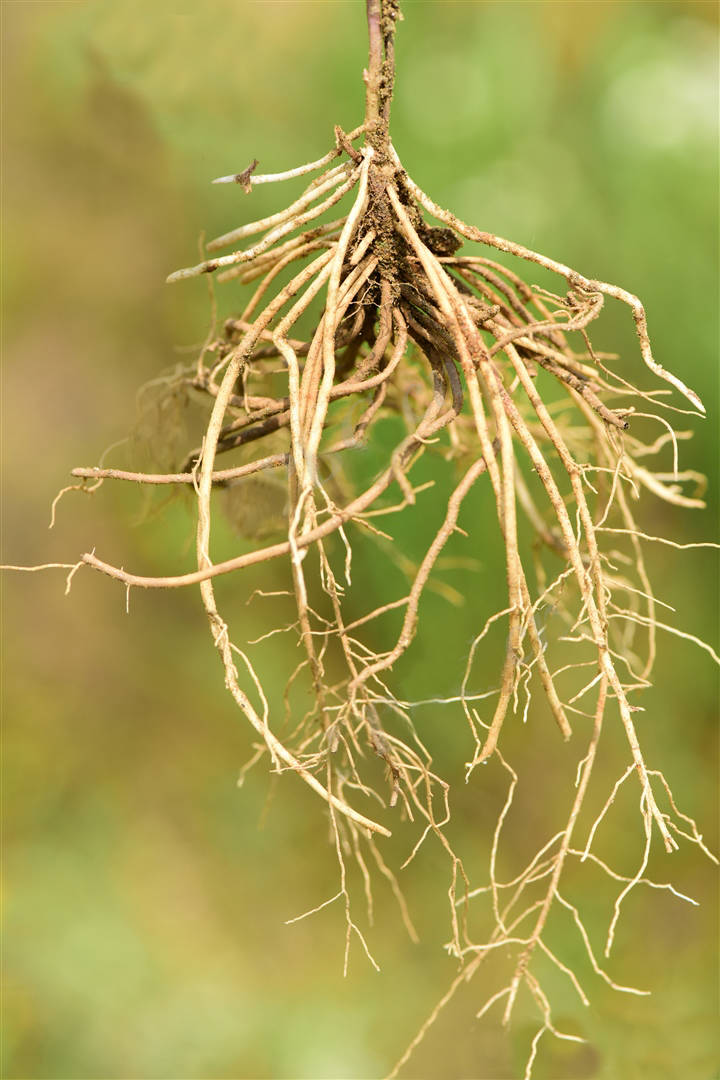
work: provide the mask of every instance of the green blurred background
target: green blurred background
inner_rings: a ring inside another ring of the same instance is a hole
[[[388,891],[377,885],[376,926],[367,930],[359,883],[353,878],[355,911],[382,969],[378,975],[354,946],[348,978],[342,978],[343,922],[337,906],[289,927],[283,922],[337,892],[337,869],[320,804],[291,777],[276,786],[261,767],[235,786],[253,739],[226,693],[195,592],[133,592],[128,616],[121,587],[85,571],[66,600],[60,572],[4,578],[4,1077],[19,1078],[372,1078],[386,1073],[455,974],[447,955],[447,859],[430,843],[401,879],[423,943],[408,941]],[[71,562],[86,549],[143,574],[178,572],[191,566],[192,519],[182,499],[149,516],[137,491],[107,484],[93,500],[72,492],[59,507],[56,529],[48,534],[49,503],[74,464],[94,465],[105,447],[129,433],[139,385],[193,355],[209,323],[206,283],[164,287],[166,273],[196,260],[197,239],[279,208],[298,188],[211,188],[207,181],[259,158],[261,171],[281,170],[324,153],[336,122],[349,129],[361,120],[366,39],[362,2],[45,2],[4,4],[4,562]],[[462,217],[640,294],[645,300],[657,356],[703,396],[709,417],[682,451],[684,466],[717,475],[717,7],[715,3],[406,3],[397,41],[399,75],[393,112],[394,142],[415,181]],[[615,995],[591,971],[561,918],[553,932],[560,955],[577,965],[593,1005],[585,1010],[563,978],[545,969],[561,1025],[586,1035],[588,1046],[542,1043],[535,1076],[710,1080],[718,1074],[716,872],[688,845],[672,858],[653,852],[652,874],[702,901],[696,909],[664,893],[637,890],[627,902],[610,968],[616,979],[653,989],[650,999]],[[659,641],[659,688],[647,694],[637,725],[651,763],[664,769],[681,805],[716,842],[717,679],[708,656],[690,644],[667,636]],[[508,1078],[522,1075],[533,1010],[522,1000],[510,1032],[472,1018],[492,988],[482,972],[442,1017],[403,1075],[426,1078]],[[481,600],[458,608],[429,595],[426,628],[398,673],[401,694],[457,692],[466,645],[501,599],[502,575],[497,542],[482,550]],[[579,744],[561,748],[545,723],[516,743],[535,754],[535,778],[508,824],[508,845],[541,844],[570,800]],[[718,595],[715,556],[648,546],[649,564],[679,626],[711,640],[716,634]],[[505,795],[502,771],[492,766],[456,793],[454,837],[480,882],[489,829]],[[648,499],[640,513],[645,528],[685,541],[716,538],[718,486],[711,481],[707,510],[682,513]],[[599,844],[620,872],[634,872],[643,849],[636,795],[627,785]],[[447,711],[423,720],[444,776],[458,776],[468,751],[464,721]],[[571,884],[600,953],[613,897],[601,876],[588,869]],[[272,625],[279,608],[244,605],[251,579],[222,584],[240,643]],[[624,370],[643,380],[629,312],[610,307],[599,344],[622,349]],[[597,806],[627,762],[622,738],[611,736],[595,782]],[[258,663],[269,682],[296,655],[291,643],[275,638]],[[398,866],[414,843],[414,828],[398,825],[384,852]],[[271,589],[282,570],[271,567],[251,582]],[[218,551],[237,550],[238,540],[220,528]],[[375,587],[399,583],[396,570],[381,568]],[[410,526],[400,538],[416,556],[421,548]],[[467,579],[454,571],[446,580],[470,593]]]

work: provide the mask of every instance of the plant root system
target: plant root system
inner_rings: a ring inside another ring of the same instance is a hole
[[[267,756],[275,772],[293,772],[326,803],[340,868],[339,900],[347,912],[347,948],[355,935],[371,955],[351,911],[345,861],[355,856],[371,903],[371,865],[392,885],[410,936],[416,936],[397,879],[382,857],[379,841],[402,818],[420,823],[411,858],[433,836],[449,858],[450,952],[460,964],[457,977],[393,1072],[395,1076],[446,1002],[497,949],[512,957],[507,983],[489,995],[478,1015],[500,1003],[507,1023],[521,987],[533,996],[541,1018],[526,1067],[529,1075],[543,1033],[578,1039],[556,1029],[534,960],[548,956],[588,1003],[577,976],[548,946],[546,930],[551,907],[574,923],[593,970],[620,992],[643,993],[617,984],[601,967],[578,910],[563,893],[563,876],[571,861],[591,861],[619,885],[605,949],[609,953],[623,899],[644,882],[653,835],[670,853],[684,838],[706,849],[694,822],[676,807],[664,777],[647,763],[636,729],[637,696],[651,682],[657,632],[681,633],[662,620],[642,554],[651,538],[637,527],[634,508],[645,491],[680,508],[701,506],[701,477],[678,469],[678,445],[689,433],[675,430],[667,417],[703,412],[698,396],[653,358],[642,304],[634,295],[462,221],[436,204],[408,175],[388,135],[396,4],[369,0],[370,53],[365,124],[348,134],[339,129],[326,156],[282,174],[258,175],[257,163],[218,182],[239,184],[249,194],[257,184],[312,177],[302,194],[277,214],[233,229],[209,243],[204,261],[170,275],[174,283],[205,275],[251,289],[241,312],[208,340],[196,364],[177,375],[171,387],[207,401],[207,422],[201,445],[187,449],[175,472],[152,474],[105,468],[73,470],[81,485],[115,478],[150,485],[186,485],[197,501],[196,571],[154,579],[127,572],[87,553],[81,561],[133,588],[199,587],[228,690],[258,736],[255,760]],[[392,690],[393,667],[413,644],[425,595],[471,491],[481,484],[490,492],[495,520],[468,537],[476,552],[499,542],[504,551],[507,598],[502,611],[479,614],[477,635],[459,669],[460,695],[435,704],[467,726],[465,775],[442,778],[414,725],[413,707]],[[286,562],[295,604],[293,625],[303,656],[289,680],[288,701],[304,679],[312,706],[281,734],[249,655],[236,646],[216,598],[216,579],[271,560]],[[501,752],[505,727],[537,708],[535,694],[546,701],[548,747],[571,738],[582,747],[563,825],[510,880],[500,880],[498,853],[519,778]],[[456,463],[459,475],[425,555],[410,569],[408,589],[359,614],[346,615],[356,537],[377,538],[379,556],[402,561],[379,524],[421,502],[427,485],[412,481],[416,466],[428,452]],[[284,486],[287,514],[282,538],[218,563],[211,558],[216,488],[231,490],[249,478],[273,477]],[[493,759],[507,776],[507,794],[490,841],[487,879],[477,887],[447,837],[453,783],[482,781],[478,766]],[[636,875],[622,877],[591,850],[597,829],[623,783],[636,785],[644,843]],[[627,306],[652,388],[630,385],[612,357],[594,350],[589,333],[609,300]],[[620,724],[627,744],[627,767],[583,841],[577,839],[578,824],[604,729]],[[484,695],[467,691],[487,636],[503,630],[507,638],[501,669]],[[370,482],[353,491],[353,449],[388,446],[385,431],[403,429]],[[545,628],[548,612],[564,623],[562,665],[554,667]],[[493,928],[479,940],[469,928],[474,905],[484,903]],[[556,293],[527,283],[529,266],[553,273]],[[379,625],[399,626],[382,652],[373,645]],[[646,442],[650,416],[661,425]],[[665,400],[676,391],[684,408]]]

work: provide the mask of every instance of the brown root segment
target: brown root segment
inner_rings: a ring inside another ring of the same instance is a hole
[[[546,934],[550,910],[574,923],[594,972],[625,993],[599,965],[578,911],[563,895],[563,873],[569,860],[593,860],[621,885],[607,943],[610,947],[622,899],[642,883],[653,836],[670,853],[684,837],[705,848],[693,821],[677,809],[662,775],[646,762],[636,724],[639,697],[652,678],[656,631],[685,634],[660,621],[643,557],[646,540],[634,517],[640,495],[683,507],[699,505],[696,474],[678,471],[678,433],[667,420],[665,395],[677,391],[701,411],[697,395],[653,358],[641,301],[621,288],[589,278],[555,260],[466,224],[431,200],[407,175],[389,139],[397,2],[367,0],[370,51],[365,123],[347,135],[340,128],[324,158],[274,176],[257,174],[254,166],[225,178],[245,185],[313,175],[300,197],[268,218],[234,227],[207,245],[212,258],[171,275],[172,281],[219,273],[235,287],[252,286],[221,332],[212,332],[197,363],[166,380],[167,396],[189,395],[207,404],[201,443],[185,446],[172,471],[146,473],[110,468],[73,470],[81,482],[117,479],[151,485],[178,485],[193,493],[197,504],[196,570],[151,578],[108,565],[92,553],[83,562],[134,588],[199,587],[227,687],[275,772],[292,772],[325,801],[338,860],[348,939],[369,948],[351,910],[344,860],[354,857],[372,905],[371,878],[378,872],[389,881],[411,937],[415,934],[399,885],[375,841],[403,817],[421,826],[411,859],[426,839],[437,841],[449,860],[450,943],[461,971],[429,1021],[497,948],[512,959],[506,984],[483,995],[484,1009],[502,1001],[506,1023],[522,986],[537,1003],[540,1027],[529,1051],[529,1071],[543,1033],[576,1038],[556,1030],[535,961],[548,956],[586,1001],[576,975],[553,953]],[[503,549],[506,598],[501,612],[483,611],[483,578],[468,570],[463,591],[477,613],[477,637],[455,673],[460,695],[432,701],[467,733],[466,767],[461,777],[440,778],[412,722],[417,703],[404,701],[393,688],[393,666],[413,648],[428,589],[459,600],[438,572],[461,535],[464,559],[495,543]],[[570,738],[578,744],[578,776],[569,779],[566,823],[510,880],[500,880],[498,851],[519,778],[501,752],[510,725],[547,722],[548,747]],[[286,691],[289,725],[271,708],[250,656],[235,645],[216,595],[216,579],[277,559],[295,608],[289,631],[300,645]],[[595,831],[614,800],[615,788],[589,834],[581,814],[602,732],[618,725],[627,744],[627,771],[619,782],[636,784],[643,855],[635,877],[622,877],[592,852]],[[507,796],[489,841],[487,880],[471,883],[446,834],[453,783],[484,783],[483,761],[507,776]],[[216,563],[212,560],[219,487],[242,498],[245,484],[279,484],[285,484],[286,518],[281,537]],[[417,566],[390,542],[394,515],[412,515],[426,488],[418,463],[430,453],[460,466]],[[650,385],[631,386],[617,358],[594,351],[589,335],[609,299],[629,307]],[[409,579],[408,588],[367,607],[352,586],[352,546],[377,540],[379,561],[391,558]],[[506,633],[500,671],[480,676],[479,659],[487,637]],[[368,477],[353,451],[366,444],[385,449],[382,466]],[[536,264],[557,276],[555,293],[528,284],[522,272]],[[491,913],[494,929],[478,941],[469,925],[475,902]],[[480,528],[467,508],[477,491],[485,491],[492,513]],[[302,685],[312,705],[301,717],[297,702]],[[465,239],[481,247],[463,252]]]

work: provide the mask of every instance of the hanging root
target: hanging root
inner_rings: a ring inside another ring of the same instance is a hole
[[[671,852],[683,838],[704,846],[693,822],[677,810],[663,777],[647,765],[634,721],[638,697],[651,681],[657,630],[679,632],[661,621],[643,557],[647,535],[638,529],[633,510],[644,491],[677,506],[700,506],[694,473],[679,471],[677,434],[667,421],[644,440],[657,389],[641,390],[610,370],[610,358],[594,351],[588,335],[609,297],[629,307],[646,368],[702,413],[698,396],[653,359],[642,303],[623,289],[585,277],[563,264],[465,224],[433,202],[407,175],[388,137],[396,4],[369,0],[370,61],[366,123],[348,135],[336,128],[335,145],[321,159],[280,174],[259,175],[254,165],[217,181],[243,187],[313,176],[303,193],[279,213],[231,230],[207,245],[208,259],[169,276],[173,282],[210,274],[253,290],[243,309],[171,385],[208,403],[202,445],[186,449],[174,472],[144,473],[107,468],[73,470],[76,478],[185,486],[197,499],[196,571],[154,579],[115,568],[88,553],[82,561],[130,586],[159,589],[198,584],[229,692],[254,729],[275,772],[291,771],[325,801],[339,864],[349,946],[354,935],[371,954],[351,913],[345,859],[354,856],[372,915],[371,864],[389,881],[410,936],[416,935],[399,886],[376,844],[400,815],[421,825],[412,857],[427,838],[435,837],[449,860],[450,950],[462,967],[428,1023],[495,949],[514,957],[507,986],[490,996],[478,1015],[501,1001],[505,1023],[523,986],[536,1002],[542,1023],[529,1051],[528,1077],[543,1032],[558,1033],[533,966],[538,954],[551,959],[587,1002],[576,976],[546,944],[550,908],[571,917],[594,971],[620,992],[641,993],[617,984],[599,965],[577,908],[561,895],[567,861],[589,859],[622,884],[607,942],[609,950],[623,897],[642,884],[653,835]],[[492,840],[488,882],[473,889],[444,831],[451,813],[449,784],[432,769],[432,754],[414,729],[413,712],[424,703],[403,701],[392,691],[393,666],[413,645],[427,588],[441,588],[436,572],[463,516],[464,500],[481,485],[488,489],[495,520],[465,542],[482,551],[493,531],[505,550],[506,605],[487,620],[476,596],[480,632],[470,651],[459,697],[432,700],[469,724],[466,780],[482,762],[496,761],[511,779]],[[528,718],[535,693],[544,696],[552,719],[546,743],[573,738],[584,747],[566,823],[510,881],[501,881],[497,870],[500,839],[519,779],[500,752],[506,725]],[[215,579],[272,560],[282,561],[296,610],[291,628],[302,651],[285,691],[291,722],[282,734],[248,657],[240,676],[230,632],[215,598]],[[630,879],[618,874],[590,850],[601,814],[582,851],[575,839],[603,730],[619,723],[627,741],[628,781],[636,784],[644,841],[641,865]],[[216,490],[249,482],[282,476],[288,500],[284,537],[221,562],[211,560]],[[412,479],[417,464],[428,451],[459,462],[463,468],[420,562],[412,566],[379,525],[421,501],[425,485]],[[353,544],[364,534],[410,578],[405,591],[365,610],[352,586]],[[492,691],[470,694],[467,685],[483,639],[506,625],[504,659]],[[389,419],[396,438],[381,469],[357,491],[353,452],[365,444],[388,446],[378,429]],[[478,944],[467,924],[474,896],[488,903],[495,929]],[[561,283],[557,296],[527,283],[520,274],[527,263],[552,271]],[[560,646],[545,630],[549,615],[566,628]],[[300,719],[296,700],[303,684],[312,704]],[[482,244],[481,254],[462,254],[463,239]],[[496,252],[514,257],[514,270],[499,261]],[[396,627],[389,648],[376,647]]]

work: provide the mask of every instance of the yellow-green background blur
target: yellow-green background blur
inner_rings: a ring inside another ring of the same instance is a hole
[[[430,843],[401,879],[423,943],[409,943],[387,890],[377,885],[376,925],[367,933],[380,973],[353,946],[349,976],[342,978],[343,922],[338,905],[290,927],[284,922],[337,892],[337,869],[320,803],[290,777],[271,785],[263,765],[235,787],[253,739],[226,692],[195,592],[132,592],[128,616],[121,586],[84,570],[65,599],[60,571],[4,579],[4,813],[3,1074],[8,1080],[104,1078],[373,1078],[385,1074],[455,974],[447,954],[447,859]],[[107,483],[93,500],[72,492],[60,506],[55,532],[47,532],[50,501],[75,464],[90,465],[133,425],[135,389],[192,354],[207,331],[206,282],[165,287],[166,273],[196,260],[197,240],[279,208],[300,187],[216,188],[207,182],[259,158],[262,172],[284,169],[324,153],[336,122],[349,129],[362,119],[366,34],[362,2],[164,3],[142,0],[6,3],[3,16],[4,440],[4,562],[71,562],[86,549],[140,573],[175,573],[191,566],[191,520],[182,501],[144,519],[137,491]],[[395,144],[417,183],[464,219],[548,253],[594,277],[617,282],[645,298],[657,357],[703,395],[709,418],[681,448],[685,467],[716,473],[718,344],[716,4],[712,3],[406,3],[397,41],[398,80],[392,122]],[[593,1004],[585,1010],[563,976],[544,968],[562,1025],[589,1038],[588,1047],[542,1043],[535,1076],[613,1080],[710,1080],[718,1075],[716,875],[696,847],[668,857],[653,850],[652,874],[702,901],[696,908],[663,893],[638,888],[627,901],[609,968],[616,979],[652,989],[649,999],[615,995],[590,971],[574,932],[557,919],[558,952],[577,967]],[[637,724],[651,763],[664,769],[683,808],[716,840],[716,675],[706,652],[666,635],[659,640],[658,687],[645,696]],[[533,1030],[531,1008],[522,1001],[510,1032],[498,1032],[497,1011],[479,1025],[472,1017],[488,993],[481,971],[430,1033],[405,1076],[483,1080],[519,1076]],[[475,529],[488,595],[456,572],[447,579],[470,594],[465,608],[429,597],[425,628],[402,670],[400,692],[419,697],[460,684],[460,659],[484,616],[501,605],[502,573],[495,531]],[[651,570],[678,626],[711,640],[716,633],[718,593],[714,554],[647,547]],[[563,749],[550,727],[538,733],[538,770],[507,836],[542,838],[570,800],[579,744]],[[488,851],[472,849],[503,802],[503,778],[490,770],[457,791],[455,837],[478,871]],[[715,538],[718,490],[711,481],[708,510],[682,512],[644,499],[642,525],[683,541]],[[633,873],[643,850],[636,791],[629,786],[607,823],[604,841],[618,871]],[[459,713],[426,718],[445,775],[460,777],[468,749]],[[574,886],[600,954],[613,895],[590,869]],[[610,305],[600,344],[622,350],[624,369],[643,380],[629,311]],[[267,609],[243,607],[247,585],[240,579],[222,586],[240,642],[269,626]],[[620,737],[595,779],[600,804],[627,760]],[[397,867],[418,834],[398,825],[386,855]],[[272,683],[274,654],[286,664],[291,646],[263,652],[261,674]],[[364,928],[361,889],[353,878],[357,916]],[[386,570],[376,554],[378,596]],[[236,551],[229,529],[217,542]]]

